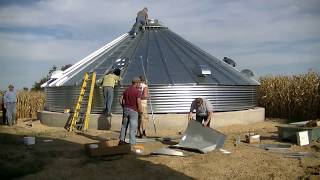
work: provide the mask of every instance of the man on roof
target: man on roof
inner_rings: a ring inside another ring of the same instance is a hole
[[[137,13],[136,21],[131,31],[132,35],[135,37],[137,34],[140,28],[144,31],[145,27],[146,23],[147,25],[148,13],[148,9],[145,7]]]

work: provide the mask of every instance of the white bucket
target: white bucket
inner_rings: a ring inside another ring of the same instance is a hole
[[[27,145],[31,145],[35,144],[35,137],[24,137],[24,144]]]
[[[98,144],[90,144],[89,147],[90,149],[94,149],[98,148]]]

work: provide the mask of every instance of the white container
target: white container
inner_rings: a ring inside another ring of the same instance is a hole
[[[35,144],[35,137],[24,137],[24,144],[27,145],[31,145]]]
[[[90,149],[94,149],[98,148],[98,144],[90,144],[89,147]]]
[[[301,146],[308,145],[309,143],[308,131],[300,131],[302,132],[297,132],[297,141],[299,146]]]

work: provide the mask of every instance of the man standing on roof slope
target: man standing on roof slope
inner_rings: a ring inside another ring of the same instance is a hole
[[[120,78],[121,70],[119,69],[114,69],[113,73],[112,74],[108,74],[103,77],[104,78],[97,81],[97,82],[102,85],[103,89],[103,93],[105,101],[105,112],[107,116],[111,116],[112,115],[111,112],[112,103],[114,95],[114,86],[122,79]]]
[[[145,26],[147,24],[148,14],[148,10],[145,6],[142,10],[137,13],[136,21],[131,32],[133,35],[134,38],[137,35],[138,31],[140,28],[141,26],[144,32]]]
[[[192,114],[195,109],[196,111],[196,121],[202,124],[203,126],[210,127],[210,123],[212,115],[212,113],[213,109],[211,104],[207,99],[203,98],[196,98],[192,103],[190,109],[188,117],[188,120],[191,121],[192,119]]]
[[[123,116],[120,135],[120,140],[119,144],[124,144],[125,142],[126,133],[129,123],[130,125],[130,134],[129,132],[130,138],[130,144],[135,146],[136,142],[136,135],[138,124],[138,113],[142,113],[141,106],[141,92],[139,91],[140,79],[141,78],[135,77],[132,81],[132,85],[126,89],[120,99],[120,104],[122,105],[123,109]]]

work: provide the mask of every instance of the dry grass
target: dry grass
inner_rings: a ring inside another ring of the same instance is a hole
[[[18,103],[17,104],[17,118],[36,118],[37,114],[37,111],[42,110],[43,110],[45,102],[45,96],[44,92],[38,91],[29,91],[31,92],[25,91],[19,91],[17,94]]]
[[[286,118],[292,121],[299,121],[313,119],[320,117],[320,74],[313,72],[307,72],[309,73],[290,76],[269,76],[261,77],[259,81],[260,81],[261,85],[258,89],[258,102],[259,106],[265,107],[267,117],[273,117]]]

